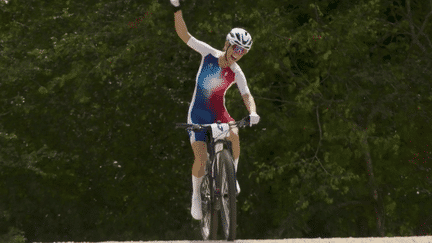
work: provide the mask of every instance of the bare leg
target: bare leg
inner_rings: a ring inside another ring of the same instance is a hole
[[[192,170],[192,179],[193,189],[192,202],[191,213],[194,219],[199,220],[202,218],[201,204],[200,189],[200,185],[202,181],[205,170],[205,164],[207,160],[207,146],[205,142],[197,141],[192,144],[192,148],[194,153],[195,158]]]
[[[240,152],[240,146],[239,141],[238,128],[236,128],[231,130],[230,135],[227,139],[227,140],[231,141],[232,145],[234,160],[237,160],[239,158]]]
[[[234,128],[236,129],[231,130],[230,137],[227,138],[228,140],[232,142],[232,146],[234,161],[235,172],[237,173],[238,165],[238,161],[240,153],[240,148],[238,132],[238,128]],[[240,187],[238,183],[238,181],[236,181],[237,192],[240,193]]]
[[[207,146],[205,142],[199,141],[195,141],[192,145],[193,152],[195,157],[193,166],[192,171],[192,175],[193,175],[198,178],[202,177],[203,176],[205,172],[204,167],[205,169],[205,164],[208,158],[207,157]]]

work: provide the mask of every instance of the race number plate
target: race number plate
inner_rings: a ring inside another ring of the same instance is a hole
[[[227,137],[229,137],[229,128],[230,128],[229,124],[223,123],[225,124],[213,124],[211,125],[212,131],[212,135],[214,139],[223,139]]]

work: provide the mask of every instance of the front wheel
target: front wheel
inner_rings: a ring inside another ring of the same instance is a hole
[[[223,149],[220,154],[220,160],[219,162],[221,171],[220,172],[222,177],[221,184],[221,192],[223,196],[222,198],[221,217],[225,239],[229,241],[234,241],[236,236],[236,228],[237,224],[236,219],[236,177],[233,164],[233,159],[231,155],[227,149]]]
[[[207,170],[206,168],[207,173],[204,176],[201,186],[202,217],[200,225],[201,227],[201,233],[204,240],[217,240],[218,219],[217,215],[217,211],[215,208],[214,199],[215,195],[213,190],[215,181],[211,178],[211,164],[208,160],[206,164]]]

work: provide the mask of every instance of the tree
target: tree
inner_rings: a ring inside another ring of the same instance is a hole
[[[183,13],[189,33],[216,48],[222,49],[226,34],[233,27],[245,27],[254,37],[253,49],[240,63],[256,102],[261,121],[259,125],[242,131],[239,176],[242,192],[239,197],[239,238],[327,237],[412,235],[430,231],[430,219],[420,213],[428,208],[430,180],[426,146],[430,138],[430,101],[432,97],[430,83],[430,7],[419,1],[375,1],[304,2],[257,1],[254,6],[248,1],[217,2],[192,0],[184,3]],[[3,78],[0,84],[0,206],[8,216],[1,219],[2,233],[38,241],[170,240],[199,239],[198,223],[190,221],[190,172],[193,155],[185,131],[174,130],[174,123],[185,121],[200,57],[176,36],[170,3],[128,1],[106,2],[58,2],[48,5],[42,2],[16,0],[2,6],[0,33],[1,44],[0,71]],[[234,87],[227,93],[226,106],[236,120],[248,114],[239,94]]]

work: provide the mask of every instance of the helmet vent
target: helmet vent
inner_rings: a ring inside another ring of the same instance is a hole
[[[231,45],[235,45],[233,44],[239,45],[249,51],[253,43],[251,35],[246,30],[239,28],[235,28],[231,30],[227,36],[226,40],[230,42]]]

